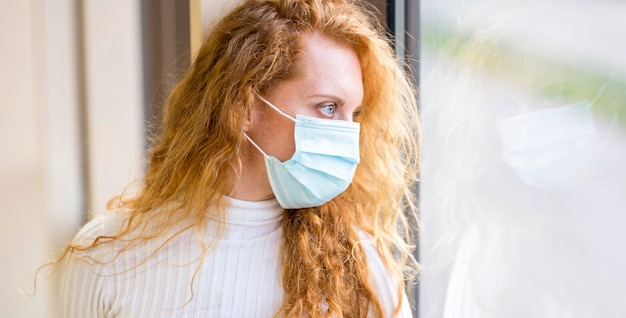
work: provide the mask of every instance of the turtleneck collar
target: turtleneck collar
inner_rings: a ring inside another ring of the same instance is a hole
[[[223,235],[222,240],[227,241],[236,241],[253,240],[275,232],[280,228],[284,210],[275,199],[260,201],[245,201],[229,197],[226,197],[228,205],[225,228]]]

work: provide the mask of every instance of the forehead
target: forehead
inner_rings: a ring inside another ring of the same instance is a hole
[[[307,82],[311,89],[333,90],[341,93],[362,94],[362,80],[361,67],[358,56],[355,50],[349,46],[322,34],[318,33],[311,33],[303,37],[301,41],[301,49],[298,54],[295,66],[294,79],[299,79]]]
[[[295,66],[298,73],[314,72],[319,72],[327,69],[340,71],[355,70],[360,71],[360,65],[357,53],[354,49],[347,45],[320,33],[315,32],[302,36],[300,43],[301,48],[296,60]],[[309,74],[300,74],[304,76]]]

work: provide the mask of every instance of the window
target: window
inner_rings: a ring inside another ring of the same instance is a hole
[[[626,24],[621,17],[626,13],[626,4],[616,1],[479,1],[423,0],[421,21],[420,94],[423,125],[423,159],[420,190],[420,204],[422,228],[420,247],[421,276],[419,317],[623,317],[626,313],[625,235],[626,214],[626,97]]]

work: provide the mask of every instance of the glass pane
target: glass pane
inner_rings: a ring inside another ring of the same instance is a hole
[[[422,0],[421,63],[421,104],[423,124],[423,160],[420,189],[422,225],[420,257],[423,266],[420,285],[420,318],[441,317],[626,317],[626,18],[626,3],[619,1],[516,1],[510,0],[486,1]]]

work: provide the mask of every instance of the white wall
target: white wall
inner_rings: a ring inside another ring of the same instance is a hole
[[[41,139],[35,93],[36,87],[35,78],[40,74],[34,65],[36,44],[32,36],[36,27],[33,15],[32,3],[27,1],[5,1],[0,4],[0,40],[3,44],[2,55],[0,59],[0,86],[1,90],[0,97],[0,211],[1,215],[0,230],[2,237],[0,244],[0,254],[3,258],[0,274],[0,315],[8,317],[42,317],[51,305],[47,297],[29,300],[19,295],[17,291],[18,282],[25,283],[24,278],[35,270],[38,263],[42,261],[46,250],[47,227],[43,221],[44,184]]]
[[[80,13],[75,0],[34,0],[30,1],[0,1],[0,40],[2,44],[0,55],[0,180],[0,256],[4,258],[0,266],[0,317],[54,317],[55,277],[39,279],[37,297],[29,298],[18,293],[18,287],[32,292],[32,277],[37,267],[57,253],[87,217],[87,211],[100,211],[108,198],[116,194],[141,172],[143,147],[143,108],[139,0],[83,0],[84,11]],[[85,28],[79,33],[79,15]],[[81,49],[85,53],[84,64],[80,62]],[[81,42],[77,37],[81,33],[85,36]],[[81,109],[86,116],[81,118]]]
[[[124,190],[127,184],[140,176],[143,168],[144,131],[143,114],[143,92],[141,54],[141,17],[139,0],[84,0],[84,47],[86,59],[86,71],[87,135],[88,163],[90,196],[89,209],[92,214],[102,211],[107,201]]]
[[[203,32],[205,33],[212,28],[217,21],[226,13],[237,5],[243,2],[242,0],[226,0],[228,1],[220,0],[202,0],[202,22]]]

